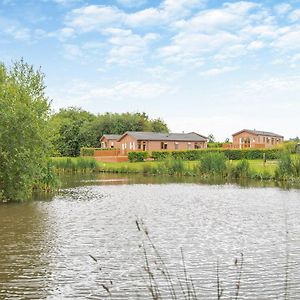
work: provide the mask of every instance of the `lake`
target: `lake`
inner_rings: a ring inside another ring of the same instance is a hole
[[[300,190],[275,187],[261,187],[258,183],[226,184],[219,180],[203,183],[194,178],[151,177],[106,175],[88,175],[84,176],[67,176],[63,178],[64,188],[59,194],[46,198],[36,194],[34,201],[20,204],[4,204],[0,206],[0,299],[152,299],[149,288],[157,288],[164,299],[171,299],[172,288],[180,299],[190,299],[186,286],[195,291],[198,299],[217,299],[217,288],[223,290],[222,299],[235,299],[236,283],[240,285],[238,299],[300,299]]]

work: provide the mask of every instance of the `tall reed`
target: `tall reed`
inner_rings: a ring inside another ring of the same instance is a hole
[[[208,153],[204,155],[200,158],[200,162],[199,167],[200,173],[204,174],[215,175],[221,175],[223,176],[226,170],[226,163],[227,159],[223,153],[220,153],[217,152],[213,153]]]

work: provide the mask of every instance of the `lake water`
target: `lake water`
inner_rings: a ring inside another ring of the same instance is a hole
[[[238,299],[300,299],[300,190],[295,189],[285,190],[276,187],[240,186],[236,184],[202,184],[191,178],[188,183],[174,178],[110,176],[69,177],[64,179],[67,187],[61,193],[46,200],[39,197],[34,201],[22,204],[5,204],[0,206],[0,299],[151,299],[149,273],[154,274],[155,283],[164,299],[171,299],[169,283],[161,270],[168,273],[178,299],[185,299],[182,290],[186,289],[186,277],[191,278],[197,295],[197,299],[217,299],[217,277],[221,279],[219,286],[223,291],[222,299],[234,299],[240,270],[241,276]],[[149,235],[138,229],[136,220],[141,227],[141,218]],[[243,265],[240,269],[241,252],[243,256]],[[149,236],[157,252],[152,247]],[[181,255],[181,250],[184,256],[184,264]],[[147,273],[147,261],[150,269]]]

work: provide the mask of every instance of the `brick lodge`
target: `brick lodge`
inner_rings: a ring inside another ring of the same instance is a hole
[[[233,134],[232,137],[233,139],[232,148],[240,149],[247,148],[270,148],[275,147],[283,143],[284,137],[281,135],[275,133],[264,131],[251,130],[247,129],[244,129],[240,131]]]
[[[208,139],[204,136],[194,132],[188,133],[167,133],[145,132],[140,132],[128,131],[123,134],[117,141],[120,145],[121,153],[126,153],[129,151],[148,151],[150,152],[160,150],[187,150],[196,149],[207,148],[207,143]]]
[[[128,160],[127,155],[129,151],[150,151],[148,152],[163,150],[187,150],[207,148],[208,138],[195,132],[187,133],[167,133],[145,132],[128,131],[121,135],[105,134],[100,138],[101,148],[94,151],[94,157],[98,160],[105,162],[115,162],[126,161]]]

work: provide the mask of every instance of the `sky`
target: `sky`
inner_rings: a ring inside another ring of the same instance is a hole
[[[0,61],[8,65],[22,57],[37,68],[41,67],[46,76],[47,94],[51,100],[54,112],[64,107],[77,106],[94,113],[117,112],[145,112],[152,118],[160,117],[167,123],[172,132],[198,132],[204,135],[212,134],[220,141],[230,138],[233,133],[245,128],[275,132],[284,135],[286,139],[300,135],[300,0],[282,1],[160,0],[0,0]]]

